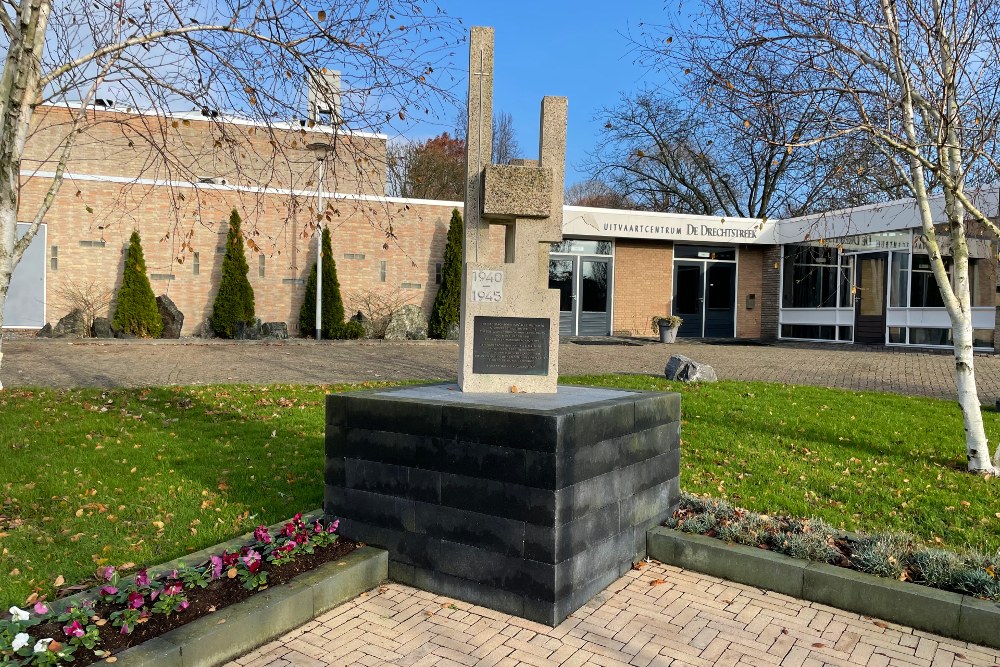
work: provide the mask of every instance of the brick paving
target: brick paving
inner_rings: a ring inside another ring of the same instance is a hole
[[[455,378],[458,346],[452,342],[316,342],[299,340],[283,342],[236,342],[183,339],[176,341],[78,341],[25,339],[4,341],[0,378],[5,386],[110,387],[208,383],[297,383],[318,384],[379,380]],[[678,352],[713,366],[721,379],[772,381],[951,398],[955,395],[952,358],[949,354],[856,346],[788,344],[764,346],[683,342],[670,345],[586,345],[564,342],[560,346],[560,374],[623,373],[661,374],[670,355]],[[992,404],[1000,395],[1000,355],[985,354],[976,356],[977,378],[982,402]]]
[[[521,667],[683,667],[780,665],[786,667],[860,666],[879,667],[954,667],[1000,665],[1000,651],[980,647],[654,562],[623,577],[554,629],[549,627],[397,584],[387,584],[331,611],[232,663],[227,667],[373,667],[379,665],[419,667],[444,666]]]

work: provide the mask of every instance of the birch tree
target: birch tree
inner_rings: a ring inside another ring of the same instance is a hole
[[[432,0],[334,0],[327,4],[284,0],[2,0],[0,45],[6,52],[0,83],[0,327],[12,272],[35,237],[64,182],[77,140],[95,120],[91,104],[111,90],[120,108],[148,110],[161,119],[173,111],[202,110],[207,117],[218,118],[215,150],[232,166],[239,186],[265,186],[277,169],[273,154],[288,146],[289,122],[306,118],[308,78],[318,82],[315,102],[336,112],[330,117],[330,142],[354,130],[383,131],[390,122],[402,123],[412,114],[442,114],[440,76],[446,72],[451,49],[459,41],[455,25]],[[54,165],[43,199],[26,211],[20,189],[28,177],[21,160],[33,129],[32,120],[40,106],[55,104],[73,112],[48,165]],[[165,140],[169,126],[159,121],[131,123],[128,130],[150,145],[157,158],[157,173],[189,181],[196,177],[191,156]],[[341,73],[342,90],[336,90],[326,74],[331,69]],[[254,169],[239,169],[247,153],[256,153]],[[232,113],[253,123],[226,123]],[[349,164],[366,156],[337,155]],[[17,222],[27,222],[27,232],[18,237]]]
[[[951,321],[954,346],[954,375],[964,423],[968,470],[996,476],[1000,455],[991,460],[975,379],[968,240],[971,227],[998,236],[996,191],[979,187],[999,178],[996,143],[1000,122],[1000,70],[996,67],[1000,46],[1000,4],[983,0],[708,0],[699,14],[677,32],[653,25],[644,32],[646,53],[664,65],[675,62],[672,43],[697,43],[707,74],[739,97],[748,108],[757,109],[771,96],[789,100],[816,99],[817,120],[783,142],[785,151],[794,152],[847,138],[883,155],[913,197],[921,234],[940,293]],[[784,63],[796,76],[783,78],[781,87],[765,85],[758,90],[742,87],[740,78],[728,74],[763,59]],[[931,194],[932,183],[943,198],[943,221]],[[953,275],[949,276],[943,250],[950,252]]]

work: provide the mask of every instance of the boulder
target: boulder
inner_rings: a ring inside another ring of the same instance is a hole
[[[114,337],[114,332],[109,318],[103,317],[96,317],[93,322],[91,329],[92,336],[95,338],[109,339]]]
[[[50,323],[47,323],[37,332],[36,337],[48,338],[52,337],[53,328]]]
[[[385,340],[423,340],[427,338],[428,320],[422,308],[416,305],[410,304],[402,307],[393,313],[386,329]]]
[[[278,339],[283,340],[288,338],[288,330],[286,322],[266,322],[261,325],[260,330],[262,337],[268,339]]]
[[[235,328],[233,340],[262,340],[262,324],[260,319],[256,318],[254,322],[251,323],[237,322]]]
[[[210,321],[206,319],[194,329],[193,334],[195,337],[207,339],[214,338],[216,337],[215,333]]]
[[[163,330],[160,337],[166,339],[179,339],[184,320],[184,315],[167,295],[156,296],[156,301],[159,313],[163,322]]]
[[[90,333],[84,313],[79,309],[74,309],[58,321],[58,322],[52,330],[53,337],[62,338],[84,338],[88,337]]]
[[[717,376],[714,370],[711,366],[697,362],[683,355],[678,354],[670,357],[665,369],[665,375],[668,380],[686,382],[713,382],[717,381]]]

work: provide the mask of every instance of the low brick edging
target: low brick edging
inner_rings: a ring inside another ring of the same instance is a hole
[[[727,543],[719,539],[658,527],[647,531],[647,552],[649,557],[664,563],[853,612],[976,644],[1000,648],[1000,636],[995,632],[1000,625],[1000,603],[985,600],[916,584],[887,579],[836,566],[803,560],[761,549]]]

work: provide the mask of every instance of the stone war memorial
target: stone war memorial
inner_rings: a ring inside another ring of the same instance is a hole
[[[471,29],[463,288],[457,383],[329,395],[326,426],[325,512],[340,518],[342,535],[388,550],[392,580],[554,626],[631,568],[646,552],[646,529],[662,522],[678,505],[680,395],[558,385],[558,295],[548,288],[548,246],[561,240],[567,99],[547,96],[542,102],[539,160],[520,160],[510,165],[493,165],[490,156],[494,52],[492,28]],[[505,225],[503,263],[491,262],[489,225]]]

